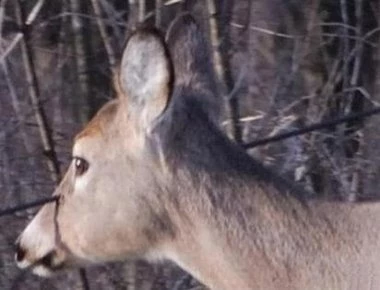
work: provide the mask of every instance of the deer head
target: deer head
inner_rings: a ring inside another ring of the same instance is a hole
[[[201,111],[213,103],[212,85],[204,41],[190,16],[183,16],[171,27],[167,43],[157,30],[141,29],[131,34],[124,51],[116,84],[118,97],[106,104],[75,139],[72,151],[72,161],[63,179],[53,194],[59,197],[58,203],[45,205],[28,225],[17,241],[16,263],[22,268],[31,267],[34,272],[41,275],[48,275],[56,270],[73,265],[79,265],[132,258],[161,255],[162,250],[177,236],[176,216],[169,212],[175,207],[175,194],[179,194],[179,190],[171,173],[174,162],[169,160],[179,154],[170,144],[186,126],[186,113],[181,110],[186,102],[192,102]],[[202,96],[204,100],[196,100]]]

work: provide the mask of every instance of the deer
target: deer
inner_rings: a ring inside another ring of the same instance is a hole
[[[65,175],[53,194],[58,201],[44,205],[17,239],[15,259],[18,266],[41,276],[49,276],[64,269],[121,260],[146,259],[150,261],[170,260],[212,289],[380,289],[380,204],[376,202],[357,203],[304,198],[297,186],[250,156],[222,132],[214,118],[219,104],[207,42],[193,16],[187,14],[178,17],[170,27],[165,37],[153,28],[139,28],[129,37],[123,52],[118,76],[115,81],[118,96],[104,105],[93,118],[75,138],[72,153],[72,160]]]

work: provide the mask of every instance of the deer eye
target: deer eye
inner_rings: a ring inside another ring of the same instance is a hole
[[[76,176],[80,176],[84,174],[88,169],[89,168],[89,164],[85,159],[78,157],[74,157],[74,161],[75,173]]]

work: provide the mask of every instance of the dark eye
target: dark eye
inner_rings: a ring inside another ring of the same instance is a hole
[[[76,176],[80,176],[84,174],[88,169],[89,168],[89,164],[85,159],[78,157],[74,157],[74,161],[75,173]]]

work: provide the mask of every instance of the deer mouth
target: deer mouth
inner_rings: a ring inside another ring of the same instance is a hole
[[[32,271],[36,274],[42,276],[47,276],[47,277],[51,276],[56,272],[64,268],[64,262],[59,256],[56,251],[53,250],[46,255],[35,263],[32,267]]]
[[[46,277],[50,277],[55,273],[60,270],[61,270],[65,267],[65,263],[61,257],[57,253],[54,249],[40,259],[32,263],[24,261],[19,261],[19,258],[16,254],[16,258],[17,264],[20,268],[24,268],[26,270],[30,270],[35,274],[39,276]]]

